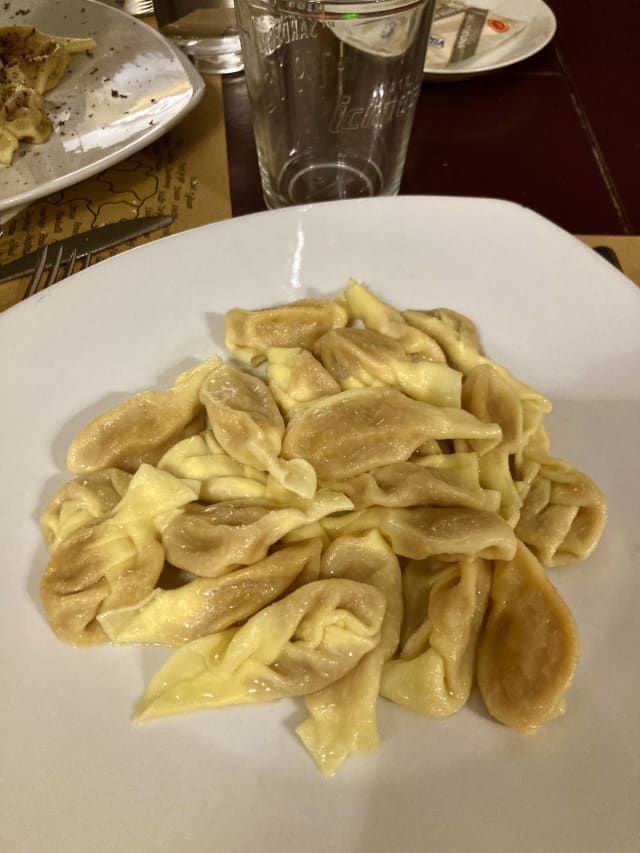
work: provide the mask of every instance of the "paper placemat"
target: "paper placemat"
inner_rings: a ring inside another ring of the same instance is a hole
[[[151,145],[102,173],[30,205],[0,227],[0,263],[8,262],[53,241],[108,223],[158,214],[172,214],[174,218],[172,225],[96,255],[96,261],[166,235],[231,217],[231,210],[221,77],[209,74],[205,78],[205,92],[200,102],[177,126]],[[27,278],[12,282],[0,283],[0,311],[15,304],[23,295]]]

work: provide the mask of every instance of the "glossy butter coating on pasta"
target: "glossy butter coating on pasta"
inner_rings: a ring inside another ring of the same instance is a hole
[[[347,479],[323,482],[324,487],[346,494],[353,503],[355,511],[371,507],[400,507],[426,506],[483,508],[487,499],[479,481],[479,470],[476,454],[456,454],[460,458],[460,465],[443,467],[435,465],[422,464],[418,461],[409,461],[383,465],[370,471]]]
[[[265,383],[259,378],[230,366],[225,365],[211,374],[201,391],[201,399],[206,409],[214,436],[219,444],[231,457],[244,464],[269,473],[286,488],[304,498],[312,498],[316,488],[316,472],[307,460],[296,458],[281,459],[280,454],[285,427],[283,418],[274,399]]]
[[[200,432],[205,427],[205,412],[199,398],[201,385],[209,374],[220,367],[221,359],[215,356],[179,376],[173,387],[165,391],[146,391],[139,393],[94,419],[74,438],[68,450],[67,463],[69,470],[75,473],[91,472],[107,467],[117,467],[133,473],[143,463],[155,464],[170,447],[183,438]]]
[[[356,666],[362,657],[378,645],[386,606],[384,595],[371,585],[344,579],[326,579],[309,583],[260,611],[242,626],[191,642],[176,652],[152,680],[136,711],[136,720],[143,720],[205,708],[273,701],[286,696],[300,696],[315,692],[343,677]]]
[[[473,685],[476,649],[488,601],[491,581],[491,565],[485,560],[475,558],[448,563],[434,559],[410,562],[403,572],[403,587],[405,614],[402,643],[397,659],[388,662],[384,668],[381,685],[381,696],[425,715],[441,717],[455,713],[467,702]]]
[[[372,329],[351,327],[330,332],[322,336],[315,345],[315,351],[323,364],[343,390],[383,385],[396,388],[412,398],[440,406],[460,407],[462,374],[441,362],[434,362],[418,356],[410,356],[396,340]]]
[[[53,554],[61,542],[76,530],[93,520],[106,515],[115,508],[127,491],[132,475],[116,468],[105,468],[67,482],[52,497],[41,517],[40,524],[49,553]]]
[[[342,327],[348,322],[348,314],[344,307],[333,300],[307,298],[281,306],[254,311],[248,311],[236,308],[227,312],[225,323],[225,344],[228,350],[241,361],[255,366],[265,360],[269,349],[275,347],[296,347],[311,350],[316,340],[323,334],[331,329]]]
[[[540,467],[526,495],[516,528],[517,535],[537,556],[545,566],[554,567],[585,559],[592,553],[599,541],[606,524],[608,512],[605,497],[590,477],[576,469],[568,462],[548,456],[540,460]]]
[[[420,355],[432,361],[444,363],[446,359],[443,350],[434,338],[408,323],[400,312],[375,295],[364,285],[351,279],[339,297],[348,308],[351,318],[360,322],[368,328],[384,334],[397,341],[408,355]]]
[[[309,405],[320,399],[339,393],[342,388],[316,357],[310,351],[297,347],[270,347],[267,351],[267,374],[268,386],[285,418],[298,407]]]
[[[291,459],[300,457],[310,461],[321,479],[340,479],[354,476],[383,465],[407,460],[419,446],[429,439],[472,438],[484,439],[489,445],[499,443],[501,432],[496,424],[484,424],[468,412],[458,408],[440,407],[414,400],[394,389],[385,386],[365,389],[345,391],[333,397],[325,398],[313,406],[300,410],[289,420],[282,447],[283,456]]]
[[[397,557],[378,531],[372,531],[364,535],[339,537],[324,552],[321,565],[321,577],[332,578],[342,577],[372,585],[382,593],[386,602],[386,608],[379,645],[364,656],[349,673],[320,691],[306,696],[305,703],[310,717],[295,729],[321,771],[326,775],[332,775],[351,754],[364,754],[377,751],[380,745],[376,709],[382,668],[397,648],[402,620],[401,570]]]
[[[229,501],[205,506],[194,505],[171,521],[163,530],[162,539],[168,560],[177,567],[204,577],[216,577],[241,566],[246,566],[265,557],[272,546],[296,528],[312,523],[329,514],[347,511],[352,508],[352,503],[345,495],[319,490],[313,500],[284,506],[252,501]]]
[[[493,574],[489,615],[480,640],[477,664],[477,681],[485,703],[492,716],[510,726],[525,732],[533,731],[546,721],[565,712],[564,695],[574,675],[578,661],[578,632],[572,614],[546,575],[543,568],[526,546],[521,543],[513,560],[496,562]]]
[[[224,630],[250,617],[284,593],[296,582],[302,584],[318,579],[320,567],[320,540],[310,540],[280,549],[246,568],[232,571],[218,578],[197,578],[175,589],[161,589],[156,587],[147,599],[141,603],[103,612],[96,618],[111,641],[117,643],[152,643],[178,646],[195,639]]]
[[[75,530],[58,545],[41,579],[40,594],[51,627],[60,638],[73,645],[89,645],[106,641],[106,636],[96,618],[99,613],[143,601],[153,591],[164,564],[164,552],[160,540],[160,532],[170,519],[181,512],[183,507],[197,497],[197,493],[188,483],[143,464],[133,477],[125,495],[112,511],[91,521]]]
[[[180,647],[151,682],[136,711],[139,720],[203,708],[270,701],[284,696],[304,696],[309,716],[296,731],[323,774],[332,775],[350,755],[378,750],[377,695],[429,716],[453,715],[467,702],[476,675],[489,712],[502,722],[527,732],[561,712],[578,657],[575,623],[536,557],[549,567],[589,555],[599,539],[606,519],[606,502],[594,483],[568,463],[551,457],[544,421],[550,403],[481,351],[477,330],[467,317],[445,309],[399,312],[353,281],[336,300],[307,300],[262,312],[231,312],[226,326],[235,355],[253,365],[268,360],[261,375],[213,360],[180,377],[174,389],[127,402],[88,427],[69,455],[76,465],[100,466],[67,485],[51,500],[42,524],[53,555],[40,589],[54,630],[70,642],[162,643]],[[169,573],[189,572],[177,588],[163,588]],[[138,487],[147,478],[149,492],[143,500]],[[140,462],[153,458],[156,469]]]

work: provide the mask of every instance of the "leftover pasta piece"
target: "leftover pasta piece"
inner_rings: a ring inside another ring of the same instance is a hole
[[[448,564],[432,558],[427,560],[409,562],[403,573],[404,621],[402,643],[397,658],[386,663],[383,671],[380,692],[386,698],[422,714],[438,717],[448,716],[458,711],[468,700],[473,683],[476,649],[488,601],[491,582],[491,564],[484,559],[467,559]]]
[[[42,95],[56,86],[69,64],[72,54],[92,51],[96,45],[94,39],[80,39],[46,35],[29,26],[0,27],[0,165],[10,165],[21,139],[32,143],[42,143],[48,140],[54,130],[46,112]]]
[[[206,708],[274,701],[285,696],[301,696],[316,692],[350,672],[364,656],[378,645],[386,606],[384,595],[371,585],[345,579],[326,579],[311,582],[263,609],[239,628],[231,628],[191,642],[177,650],[151,681],[136,710],[135,719],[139,721]]]
[[[312,498],[316,489],[316,472],[308,460],[297,458],[280,459],[280,454],[285,427],[283,418],[266,384],[259,378],[230,366],[222,366],[211,375],[202,388],[201,399],[206,409],[214,436],[222,448],[237,461],[269,473],[287,489],[304,498]]]
[[[494,424],[484,424],[468,412],[455,407],[439,407],[412,399],[392,388],[376,387],[344,391],[294,413],[287,426],[282,446],[282,455],[289,459],[300,458],[308,460],[314,467],[319,478],[328,480],[352,477],[382,465],[406,461],[419,446],[430,439],[463,437],[483,439],[489,447],[500,442],[500,428]]]
[[[225,322],[225,344],[230,353],[244,363],[255,366],[264,361],[271,347],[296,347],[311,350],[316,340],[327,331],[344,326],[348,323],[348,314],[344,307],[334,300],[306,298],[281,306],[254,311],[235,308],[227,312]]]
[[[314,350],[321,362],[343,390],[383,385],[397,388],[409,397],[439,406],[460,407],[462,374],[442,362],[435,362],[407,354],[398,341],[373,329],[349,327],[332,331],[324,335],[316,342]]]
[[[107,641],[107,637],[96,618],[99,613],[140,602],[146,599],[154,588],[164,565],[164,552],[160,540],[161,529],[187,504],[197,498],[197,492],[187,483],[147,465],[142,465],[133,477],[124,497],[109,514],[93,519],[63,539],[51,557],[40,583],[40,596],[52,629],[60,639],[75,645],[90,645]]]
[[[493,572],[489,613],[479,644],[477,663],[477,680],[485,705],[494,718],[507,725],[524,732],[532,732],[546,721],[565,713],[564,695],[572,680],[578,663],[578,634],[574,618],[555,588],[547,577],[542,566],[524,544],[519,543],[515,557],[509,561],[496,561]]]
[[[394,653],[398,644],[402,617],[401,571],[397,557],[376,530],[359,537],[339,537],[323,553],[320,573],[323,578],[345,578],[369,584],[381,591],[387,604],[379,644],[365,655],[351,671],[318,692],[307,695],[305,701],[309,717],[295,730],[324,775],[333,775],[350,754],[364,754],[377,751],[380,747],[376,711],[382,667]]]
[[[296,582],[306,583],[319,578],[321,542],[310,540],[285,547],[246,568],[236,570],[217,578],[197,578],[176,589],[161,589],[156,587],[145,600],[139,603],[103,612],[96,618],[110,641],[117,643],[151,643],[178,646],[195,639],[224,630],[250,617],[280,596]]]
[[[156,464],[169,448],[182,438],[201,432],[205,425],[205,411],[199,399],[201,386],[211,372],[219,369],[222,362],[217,355],[178,376],[173,387],[164,391],[144,391],[133,396],[91,421],[73,440],[68,450],[67,463],[70,472],[79,474],[109,467],[117,467],[134,473],[142,463]]]

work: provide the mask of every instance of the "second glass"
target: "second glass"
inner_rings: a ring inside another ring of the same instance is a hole
[[[242,71],[243,63],[239,35],[236,22],[233,0],[154,0],[156,16],[160,31],[186,53],[201,72],[225,74]]]
[[[312,0],[236,0],[236,13],[239,25],[264,197],[269,208],[352,197],[398,194],[415,110],[422,82],[427,40],[433,12],[433,0],[335,0],[329,3]]]

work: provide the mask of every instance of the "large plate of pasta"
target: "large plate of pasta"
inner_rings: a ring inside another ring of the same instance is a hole
[[[0,783],[0,838],[6,851],[136,851],[376,851],[629,851],[637,847],[640,673],[633,657],[640,641],[637,508],[640,504],[638,460],[640,294],[631,282],[577,240],[527,209],[496,200],[412,197],[331,203],[258,214],[177,235],[109,259],[0,315],[6,369],[2,373],[4,506],[0,522],[5,566],[1,583],[3,772]]]

